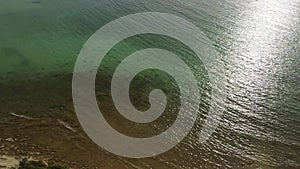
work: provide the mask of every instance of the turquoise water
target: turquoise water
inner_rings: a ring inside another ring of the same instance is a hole
[[[190,21],[201,29],[214,44],[226,68],[225,76],[228,82],[219,82],[228,84],[226,110],[222,119],[222,123],[216,132],[207,144],[200,146],[191,139],[184,142],[185,149],[178,149],[178,155],[175,161],[167,157],[159,160],[172,163],[179,168],[212,168],[206,166],[213,166],[217,168],[237,168],[246,163],[246,168],[256,168],[260,166],[267,166],[271,168],[300,168],[300,162],[300,42],[300,0],[230,0],[226,1],[208,0],[189,0],[185,1],[173,0],[160,1],[132,0],[105,0],[101,1],[93,0],[0,0],[0,83],[23,81],[30,79],[42,79],[52,74],[67,74],[72,72],[77,56],[83,45],[91,35],[103,25],[122,16],[138,12],[155,11],[175,14]],[[113,70],[114,66],[125,54],[142,48],[156,45],[169,50],[173,50],[186,58],[188,63],[194,66],[195,73],[200,80],[205,76],[205,70],[201,66],[201,61],[190,59],[192,55],[184,45],[176,43],[166,43],[157,37],[148,35],[128,40],[110,53],[114,59],[106,61],[111,69],[107,69],[108,74]],[[201,128],[201,124],[195,125],[195,130]],[[205,114],[205,107],[206,101],[202,108]],[[210,90],[203,84],[203,89]],[[172,110],[172,106],[168,107]],[[180,155],[181,151],[184,155]]]

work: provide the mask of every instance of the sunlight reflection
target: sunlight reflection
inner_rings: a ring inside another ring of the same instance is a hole
[[[269,83],[270,78],[275,75],[282,65],[280,55],[283,51],[283,45],[289,37],[288,30],[293,24],[293,15],[296,15],[297,11],[295,11],[289,3],[293,1],[285,0],[278,0],[274,1],[266,0],[261,1],[253,1],[250,6],[246,11],[242,12],[241,21],[240,21],[243,26],[234,32],[235,37],[235,43],[231,50],[231,56],[234,56],[234,69],[232,76],[235,81],[243,84],[246,88],[250,89],[249,87],[257,89],[266,87],[270,84],[274,85],[274,83]],[[256,90],[251,92],[257,92]]]

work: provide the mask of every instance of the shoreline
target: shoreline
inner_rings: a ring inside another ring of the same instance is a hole
[[[62,74],[49,77],[44,80],[31,81],[9,84],[1,84],[1,90],[0,128],[3,132],[0,133],[0,155],[12,156],[18,159],[29,157],[40,160],[52,161],[67,165],[71,168],[86,168],[90,169],[103,168],[109,169],[118,168],[131,168],[135,169],[140,168],[186,168],[203,166],[203,168],[215,168],[217,164],[223,166],[229,165],[234,168],[251,169],[259,167],[263,167],[267,169],[275,168],[293,168],[289,166],[269,166],[265,165],[261,162],[243,157],[243,159],[235,158],[240,155],[229,152],[223,156],[216,151],[223,151],[216,147],[213,141],[209,142],[205,145],[198,145],[193,143],[198,129],[191,132],[191,136],[189,136],[181,143],[168,152],[155,157],[137,160],[120,157],[105,151],[92,142],[89,138],[83,131],[78,121],[73,107],[71,86],[72,74]],[[104,109],[108,111],[105,116],[111,120],[110,124],[123,133],[133,136],[137,133],[142,134],[150,131],[149,129],[123,121],[120,115],[110,114],[114,111],[108,102],[104,102]],[[106,93],[97,93],[97,97],[99,97],[109,98]],[[220,159],[214,158],[220,155]],[[208,162],[202,159],[210,159]],[[218,135],[214,135],[220,139]],[[210,146],[209,150],[206,146]],[[154,130],[152,134],[156,133]]]

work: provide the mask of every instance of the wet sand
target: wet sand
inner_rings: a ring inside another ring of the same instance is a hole
[[[168,164],[157,159],[145,159],[137,161],[133,159],[123,158],[112,154],[100,148],[87,137],[81,128],[74,111],[71,93],[71,74],[65,75],[56,75],[49,76],[45,79],[41,79],[32,81],[11,81],[1,85],[1,90],[0,129],[5,132],[0,132],[0,155],[6,155],[21,159],[25,157],[31,157],[37,159],[56,162],[68,165],[72,168],[106,168],[110,169],[121,168],[150,168],[150,166],[156,168],[172,168],[172,163]],[[114,123],[118,123],[117,119]]]
[[[110,153],[100,148],[88,138],[81,128],[74,111],[71,92],[71,84],[72,74],[62,75],[55,74],[44,79],[24,81],[14,81],[1,84],[0,88],[1,92],[0,108],[0,130],[5,132],[0,132],[0,155],[12,156],[21,159],[25,157],[32,157],[35,159],[58,162],[69,166],[76,169],[86,168],[90,169],[97,168],[113,169],[118,168],[189,168],[193,167],[200,168],[255,168],[259,167],[270,168],[279,168],[265,165],[246,158],[242,160],[235,158],[237,155],[231,152],[223,152],[211,142],[204,146],[190,144],[197,139],[196,135],[197,131],[192,131],[190,135],[181,143],[173,149],[161,155],[155,157],[143,159],[133,159],[123,158]],[[106,113],[105,117],[109,119],[111,125],[121,132],[132,136],[149,134],[150,129],[142,125],[135,125],[127,121],[123,122],[124,118],[114,112],[109,101],[110,96],[106,93],[97,92],[97,96],[102,100],[105,110],[111,113]],[[157,134],[156,128],[153,128],[151,135]],[[161,129],[168,126],[168,124],[164,124],[157,128]],[[102,81],[103,83],[98,86],[105,88],[106,82]],[[138,102],[145,102],[141,98]],[[211,159],[206,162],[205,159]],[[159,119],[156,124],[160,123]]]

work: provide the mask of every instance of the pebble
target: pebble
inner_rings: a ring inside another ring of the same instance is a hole
[[[9,142],[14,142],[14,139],[10,137],[11,138],[4,139]]]

